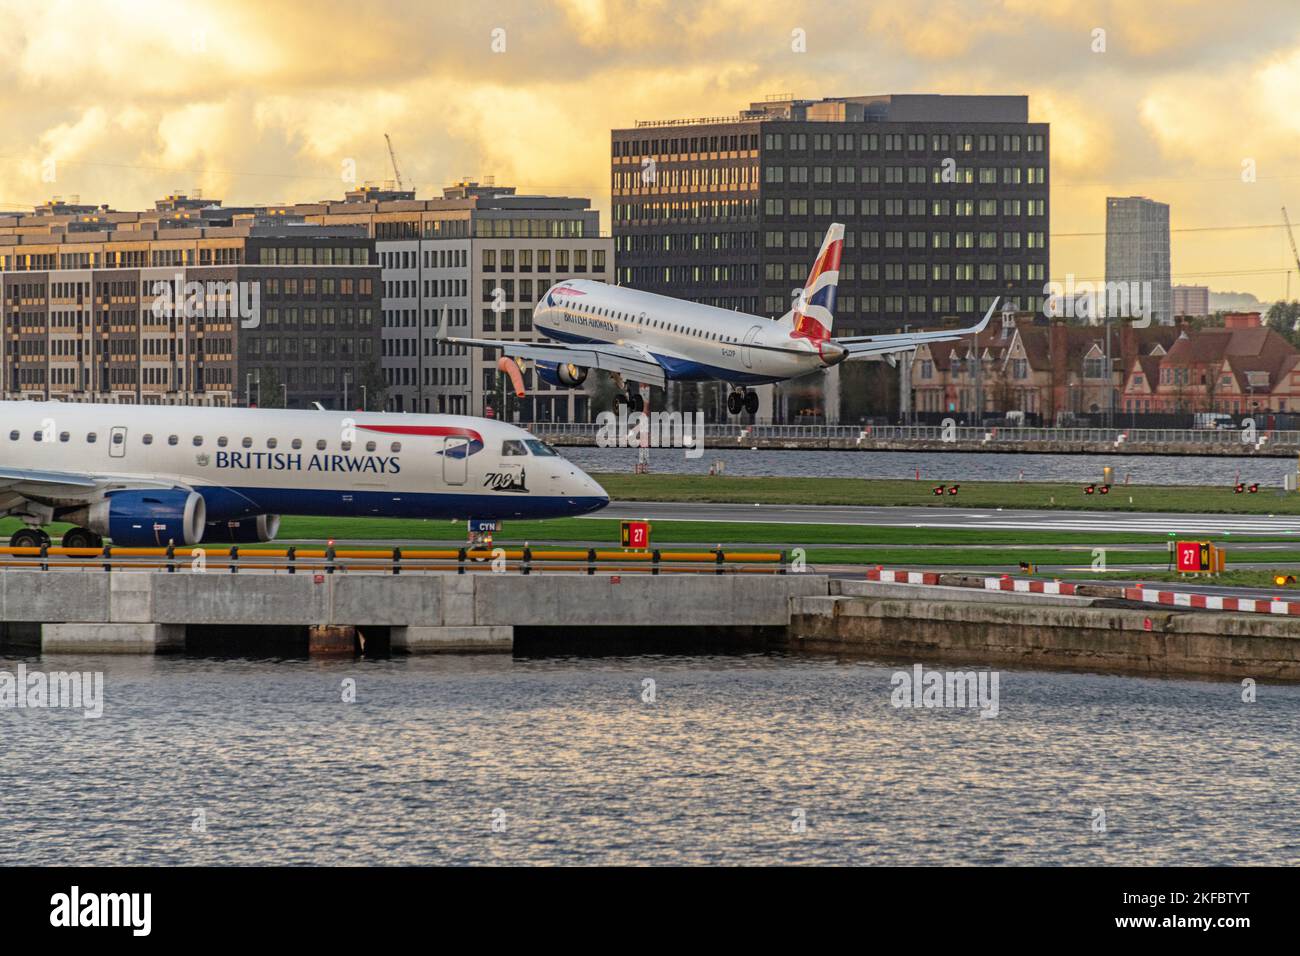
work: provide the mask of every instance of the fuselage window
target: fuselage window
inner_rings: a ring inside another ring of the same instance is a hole
[[[518,440],[506,440],[502,442],[501,456],[526,456],[528,453],[522,441]]]
[[[86,439],[87,443],[95,443],[97,439],[96,433],[92,432],[87,434],[87,438]]]
[[[145,445],[151,445],[153,440],[152,434],[144,434],[142,437],[142,443]]]
[[[376,449],[376,443],[373,441],[367,441],[365,448],[367,452],[374,452]]]
[[[170,435],[168,438],[168,443],[170,446],[174,446],[178,444],[178,435]],[[118,438],[118,434],[115,433],[113,436],[113,440],[116,445]]]
[[[291,442],[291,447],[296,450],[302,448],[302,440],[298,438],[294,438]]]
[[[353,444],[349,441],[342,441],[341,444],[341,449],[346,452],[351,450]]]
[[[66,432],[61,432],[59,438],[60,442],[65,443],[70,440],[70,433]]]
[[[39,443],[43,441],[43,431],[38,431],[33,434],[33,440]]]
[[[393,442],[390,447],[390,451],[393,453],[397,453],[401,451],[401,442]]]
[[[111,444],[118,445],[123,444],[124,436],[121,432],[114,432],[111,437]]]
[[[195,435],[192,439],[192,443],[194,447],[202,447],[204,440],[203,436],[199,435]]]
[[[217,446],[222,448],[227,447],[228,443],[228,438],[225,436],[219,436],[217,440]]]
[[[19,440],[20,436],[20,432],[17,430],[11,430],[9,437],[11,441],[15,441]]]
[[[251,437],[247,437],[242,438],[241,443],[242,447],[246,448],[250,448],[253,443]]]
[[[267,439],[267,448],[272,449],[276,448],[278,443],[276,438],[272,437]]]
[[[327,446],[327,442],[322,439],[321,440],[317,440],[316,445],[317,450],[326,450]]]

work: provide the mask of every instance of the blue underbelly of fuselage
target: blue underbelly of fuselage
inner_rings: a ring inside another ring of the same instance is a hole
[[[768,384],[784,380],[784,377],[759,374],[744,370],[711,365],[694,360],[659,354],[647,349],[653,358],[664,370],[666,378],[673,381],[722,381],[736,384],[751,385]],[[611,344],[601,340],[579,334],[536,326],[539,332],[554,341],[565,344]]]
[[[530,494],[455,492],[427,493],[395,493],[390,491],[206,486],[194,486],[204,499],[208,521],[232,520],[259,514],[353,517],[390,517],[458,520],[469,518],[522,520],[577,516],[595,511],[608,504],[608,498],[595,496],[583,497],[542,496]]]

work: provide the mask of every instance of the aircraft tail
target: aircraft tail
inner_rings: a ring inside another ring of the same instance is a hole
[[[791,338],[807,338],[816,344],[831,339],[838,280],[844,241],[844,224],[831,223],[805,284],[792,309],[782,320],[792,326]]]

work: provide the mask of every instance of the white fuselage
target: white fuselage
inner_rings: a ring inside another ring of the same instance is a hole
[[[9,469],[178,485],[193,489],[205,498],[209,522],[260,514],[453,518],[540,518],[581,514],[603,507],[609,496],[589,476],[518,427],[502,422],[462,416],[360,412],[65,403],[20,401],[0,403],[0,466]],[[0,491],[0,513],[17,513],[16,490]],[[47,496],[59,506],[57,490]]]
[[[719,380],[741,385],[770,383],[800,376],[826,366],[814,343],[791,334],[791,326],[769,319],[590,280],[569,280],[552,286],[534,308],[533,326],[553,341],[578,344],[596,342],[629,346],[664,367],[668,380],[702,381]],[[762,345],[789,351],[771,351]]]

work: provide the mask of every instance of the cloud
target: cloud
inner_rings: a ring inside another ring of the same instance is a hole
[[[609,131],[645,119],[728,115],[771,92],[811,97],[895,92],[1028,93],[1032,117],[1052,122],[1053,231],[1099,231],[1107,193],[1147,192],[1173,202],[1175,219],[1196,225],[1273,219],[1287,183],[1278,177],[1300,161],[1300,21],[1290,0],[1253,0],[1228,14],[1214,1],[916,0],[904,6],[763,0],[552,0],[501,0],[451,7],[410,0],[314,0],[310,7],[251,0],[137,0],[101,3],[0,1],[0,102],[10,146],[0,150],[1,202],[41,201],[56,192],[138,209],[170,189],[201,187],[233,204],[342,196],[342,161],[355,159],[358,179],[391,179],[383,133],[392,134],[404,177],[427,196],[462,175],[492,176],[526,190],[588,195],[608,213]],[[1216,256],[1272,259],[1276,236],[1234,236],[1231,244],[1183,243],[1195,268],[1209,269]],[[1095,274],[1104,244],[1092,237],[1054,243],[1053,271]],[[1243,155],[1256,158],[1262,181],[1254,194],[1228,188]],[[52,152],[62,158],[56,184],[42,182],[40,160]],[[1106,29],[1106,53],[1093,53],[1092,30]],[[791,49],[794,29],[805,31],[807,53]],[[505,30],[505,52],[492,52],[495,29]]]

